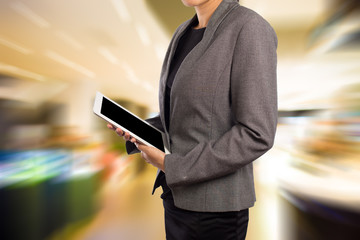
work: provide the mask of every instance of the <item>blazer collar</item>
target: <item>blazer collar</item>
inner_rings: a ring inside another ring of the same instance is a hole
[[[209,43],[215,32],[222,21],[232,9],[239,6],[239,3],[235,0],[223,0],[217,8],[211,17],[206,28],[203,38],[202,42]],[[184,33],[186,29],[194,23],[198,21],[197,19],[197,15],[195,14],[191,19],[185,22],[179,30],[174,36],[175,42],[174,40],[175,50],[179,39]]]

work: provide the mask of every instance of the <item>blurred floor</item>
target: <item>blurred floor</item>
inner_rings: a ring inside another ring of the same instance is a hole
[[[96,215],[87,223],[82,226],[73,228],[70,226],[66,229],[54,234],[50,239],[54,240],[61,239],[87,239],[85,240],[110,239],[165,239],[163,220],[163,215],[162,202],[159,200],[160,190],[153,196],[151,194],[152,184],[157,170],[149,166],[143,171],[137,175],[126,174],[124,170],[117,174],[105,184],[99,195],[99,199],[100,209]]]
[[[79,239],[93,240],[104,239],[108,240],[117,239],[136,239],[134,240],[152,239],[156,240],[165,239],[162,200],[160,199],[161,189],[158,189],[154,196],[151,195],[152,186],[156,171],[153,167],[149,166],[143,172],[137,175],[121,178],[121,174],[106,183],[100,194],[101,203],[100,210],[96,216],[88,223],[78,229],[68,231],[64,230],[56,234],[50,239],[54,240],[61,239]],[[286,239],[279,236],[278,226],[279,218],[278,194],[275,187],[268,183],[256,180],[257,201],[254,207],[250,209],[250,219],[247,238],[251,240],[262,239],[273,240]],[[261,174],[261,170],[256,164],[255,169],[256,175]],[[265,158],[260,161],[267,161]]]

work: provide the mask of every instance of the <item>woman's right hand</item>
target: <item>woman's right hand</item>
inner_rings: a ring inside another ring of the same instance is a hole
[[[109,129],[113,130],[126,141],[131,141],[129,142],[135,143],[136,141],[136,139],[131,136],[128,132],[122,131],[122,129],[116,127],[110,123],[108,123],[107,126]]]

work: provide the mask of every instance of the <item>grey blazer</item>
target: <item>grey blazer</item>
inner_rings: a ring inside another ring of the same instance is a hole
[[[202,40],[187,56],[182,63],[175,77],[171,92],[169,133],[166,131],[164,119],[164,101],[165,87],[171,61],[180,38],[192,21],[196,21],[196,16],[179,26],[172,38],[163,64],[160,81],[159,95],[160,115],[148,121],[165,132],[167,144],[171,154],[165,155],[165,173],[167,182],[172,191],[175,205],[180,208],[188,210],[213,212],[236,211],[254,206],[255,197],[252,162],[269,150],[273,145],[277,122],[277,86],[276,73],[277,57],[276,53],[277,37],[271,26],[258,14],[238,4],[236,0],[223,0],[210,19]]]

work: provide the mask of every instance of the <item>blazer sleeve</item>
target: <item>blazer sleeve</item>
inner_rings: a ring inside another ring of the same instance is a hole
[[[158,115],[152,118],[151,118],[144,120],[160,130],[164,132],[164,130],[160,117],[159,113]],[[136,148],[135,144],[131,143],[130,141],[126,141],[126,150],[128,154],[133,154],[141,152]]]
[[[227,175],[234,172],[258,158],[270,149],[273,145],[277,122],[277,78],[276,74],[277,60],[276,50],[277,46],[277,38],[273,28],[263,19],[258,17],[250,19],[240,30],[234,51],[231,73],[231,110],[236,122],[234,126],[218,139],[196,145],[193,149],[184,155],[174,153],[165,156],[165,172],[168,185],[174,187],[206,181]]]

